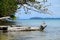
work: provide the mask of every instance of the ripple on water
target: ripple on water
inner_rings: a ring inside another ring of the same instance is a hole
[[[29,31],[17,32],[10,32],[4,33],[0,32],[0,40],[59,40],[60,38],[60,31],[59,33],[55,31],[51,31],[47,30],[49,31],[42,31],[44,32],[40,31]]]

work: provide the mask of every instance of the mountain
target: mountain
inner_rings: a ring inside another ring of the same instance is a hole
[[[41,17],[31,17],[33,18],[29,18],[32,19],[41,19]]]
[[[29,19],[60,19],[60,18],[48,18],[36,17],[32,17]]]

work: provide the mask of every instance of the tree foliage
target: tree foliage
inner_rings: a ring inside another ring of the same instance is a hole
[[[6,16],[10,16],[10,15],[14,14],[17,8],[17,4],[16,0],[0,0],[0,17]]]
[[[30,11],[28,10],[30,10],[41,13],[46,13],[50,14],[48,11],[48,6],[50,6],[50,3],[49,5],[45,5],[47,1],[47,0],[38,1],[36,0],[17,0],[17,1],[20,5],[20,9],[22,6],[26,14]]]
[[[7,16],[11,15],[15,13],[17,9],[17,5],[19,4],[21,8],[22,6],[25,11],[25,13],[28,13],[29,10],[31,10],[41,13],[41,12],[44,13],[48,13],[47,10],[48,12],[48,7],[47,9],[46,5],[44,5],[46,1],[47,3],[47,0],[44,0],[40,2],[36,0],[0,0],[0,17]]]
[[[47,0],[43,0],[40,2],[36,0],[0,0],[0,17],[7,16],[9,16],[14,19],[16,18],[14,15],[17,9],[17,7],[18,3],[20,7],[19,8],[23,7],[24,10],[27,15],[28,11],[30,14],[29,10],[30,10],[41,13],[49,13],[48,10],[47,6],[51,6],[50,5],[46,5],[44,4],[48,1]],[[1,24],[5,25],[3,24],[8,24],[10,23],[4,20],[0,20],[0,24]],[[20,9],[20,11],[21,11],[21,10]],[[3,23],[3,22],[4,22],[5,23]]]

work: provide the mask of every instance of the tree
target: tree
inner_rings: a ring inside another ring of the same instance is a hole
[[[6,16],[10,16],[11,17],[15,19],[14,15],[17,9],[17,6],[19,3],[20,7],[19,8],[23,7],[23,8],[25,12],[25,14],[29,13],[29,10],[35,11],[41,13],[46,13],[50,14],[48,11],[48,10],[47,6],[51,6],[50,5],[46,5],[44,4],[48,1],[46,0],[39,1],[35,0],[0,0],[0,17]],[[11,16],[11,15],[12,15],[13,16]]]
[[[47,0],[43,0],[39,2],[40,1],[34,0],[17,0],[17,1],[20,6],[19,8],[23,7],[24,10],[26,14],[27,14],[29,10],[35,11],[41,13],[46,13],[50,14],[50,12],[48,12],[48,6],[50,6],[50,3],[49,5],[45,5],[46,2],[49,2]]]
[[[14,15],[17,9],[17,5],[19,4],[20,5],[20,9],[23,5],[23,10],[24,8],[26,15],[30,9],[31,10],[41,13],[48,13],[48,9],[46,5],[44,5],[46,1],[47,3],[47,0],[44,0],[40,2],[36,0],[0,0],[0,17],[7,16]],[[48,4],[48,6],[49,6],[49,5]]]
[[[14,14],[17,8],[17,4],[16,0],[0,0],[0,17],[6,16],[10,16],[10,15]]]
[[[29,11],[30,10],[35,11],[41,13],[48,13],[49,14],[47,6],[51,6],[50,5],[46,5],[44,4],[48,1],[47,0],[43,0],[40,2],[36,0],[0,0],[0,17],[10,16],[10,17],[15,19],[15,16],[14,15],[17,9],[17,6],[19,3],[20,7],[19,8],[23,7],[23,8],[25,12],[26,15]],[[6,23],[8,22],[4,20],[0,20],[0,24],[2,24],[4,21],[5,23],[3,24],[8,23],[7,24],[10,22]]]

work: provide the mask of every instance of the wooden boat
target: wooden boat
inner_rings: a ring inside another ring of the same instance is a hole
[[[40,30],[39,27],[8,27],[8,31],[36,31]]]
[[[22,26],[18,27],[14,25],[15,26],[0,26],[0,30],[2,28],[6,28],[1,30],[5,30],[6,29],[8,31],[43,31],[44,30],[46,26],[42,27],[44,26],[38,27],[28,27],[24,26],[26,27]]]

